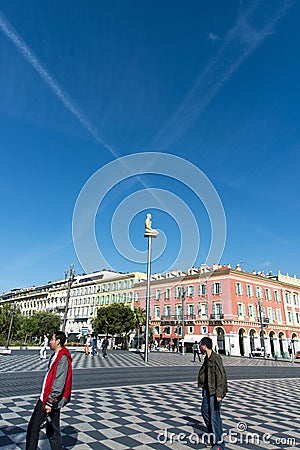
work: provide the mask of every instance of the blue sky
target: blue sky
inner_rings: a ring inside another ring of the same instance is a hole
[[[283,271],[300,276],[299,263],[299,117],[300,91],[298,87],[300,73],[298,20],[300,3],[291,1],[164,1],[75,1],[32,1],[16,2],[0,0],[0,68],[1,230],[0,237],[1,259],[0,291],[34,285],[63,277],[65,269],[73,262],[77,273],[85,271],[76,254],[72,237],[72,217],[77,198],[84,185],[95,172],[120,157],[137,153],[161,152],[181,157],[198,167],[213,184],[223,204],[227,225],[227,239],[221,262],[234,265],[240,262],[245,270]],[[172,266],[181,245],[180,231],[187,219],[183,209],[176,218],[165,212],[163,199],[158,199],[161,208],[151,207],[151,200],[139,199],[132,217],[122,217],[113,233],[110,228],[113,216],[119,204],[141,189],[159,188],[176,194],[194,214],[200,232],[200,249],[196,259],[186,257],[186,268],[205,261],[212,238],[209,214],[197,196],[184,184],[167,176],[145,173],[114,184],[99,207],[95,221],[96,240],[109,266],[119,271],[146,270],[145,264],[120,256],[114,245],[114,234],[122,227],[129,227],[130,240],[139,252],[145,251],[147,243],[143,236],[145,214],[149,209],[153,216],[153,226],[162,230],[153,247],[166,249],[153,265],[153,271],[163,271]],[[93,270],[104,268],[92,263]],[[124,178],[128,170],[124,164]]]

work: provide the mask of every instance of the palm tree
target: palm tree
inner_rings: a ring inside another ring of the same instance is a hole
[[[146,317],[145,310],[144,310],[140,307],[135,307],[134,310],[135,318],[135,322],[138,338],[137,347],[138,349],[140,345],[139,341],[140,339],[140,335],[141,327],[145,325],[146,323]]]

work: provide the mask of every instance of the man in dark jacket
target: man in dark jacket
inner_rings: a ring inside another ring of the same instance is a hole
[[[205,336],[200,343],[200,348],[202,352],[206,354],[203,365],[201,367],[198,376],[198,387],[202,388],[203,395],[201,412],[207,428],[208,432],[211,436],[212,449],[217,450],[223,450],[225,446],[222,435],[223,434],[221,417],[220,413],[221,407],[221,403],[227,392],[227,376],[220,355],[216,353],[212,350],[212,340]]]
[[[109,343],[108,337],[106,336],[102,343],[102,353],[104,358],[108,357],[107,352],[107,350]]]
[[[61,331],[57,331],[53,335],[49,343],[50,347],[54,352],[51,357],[49,363],[48,370],[44,379],[41,395],[36,405],[28,426],[26,440],[26,450],[36,450],[38,446],[39,432],[44,423],[46,427],[46,432],[52,450],[62,450],[62,440],[60,430],[60,408],[69,402],[71,396],[72,376],[72,363],[71,356],[67,348],[64,346],[66,339],[65,333]]]

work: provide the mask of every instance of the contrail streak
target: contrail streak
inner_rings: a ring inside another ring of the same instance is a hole
[[[84,115],[80,109],[63,88],[59,84],[55,79],[43,66],[39,61],[37,57],[15,30],[1,10],[0,11],[0,28],[5,35],[16,47],[20,53],[25,59],[37,72],[44,81],[61,101],[66,108],[71,112],[86,130],[104,147],[117,159],[119,156],[114,148],[103,141],[99,135],[97,130]]]
[[[89,131],[91,135],[117,159],[120,157],[116,150],[111,146],[105,143],[101,138],[97,130],[88,120],[80,109],[55,79],[42,65],[32,51],[9,22],[1,10],[0,11],[0,28],[10,41],[12,41],[18,50],[25,59],[37,72],[54,93],[60,99],[63,104],[77,119],[85,129]],[[147,190],[149,187],[140,176],[136,176],[137,179]],[[128,168],[122,159],[122,164],[125,170],[128,170]],[[156,195],[152,194],[155,199],[159,200]],[[162,207],[166,207],[162,202],[161,203]]]
[[[260,30],[253,29],[247,22],[248,17],[254,12],[259,2],[252,2],[247,11],[239,15],[236,24],[231,28],[226,37],[224,42],[215,57],[209,63],[201,73],[177,109],[154,138],[153,145],[158,145],[161,147],[167,148],[179,139],[194,123],[199,115],[205,110],[217,93],[225,84],[244,61],[262,42],[272,31],[277,22],[281,19],[293,2],[286,2],[271,15]]]

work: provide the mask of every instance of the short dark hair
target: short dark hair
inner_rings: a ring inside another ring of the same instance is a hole
[[[201,339],[200,345],[205,345],[208,349],[212,349],[212,339],[208,337],[205,337]]]
[[[58,330],[53,333],[55,335],[56,339],[59,339],[60,341],[60,345],[63,346],[64,346],[64,345],[66,341],[66,334],[62,331]]]

